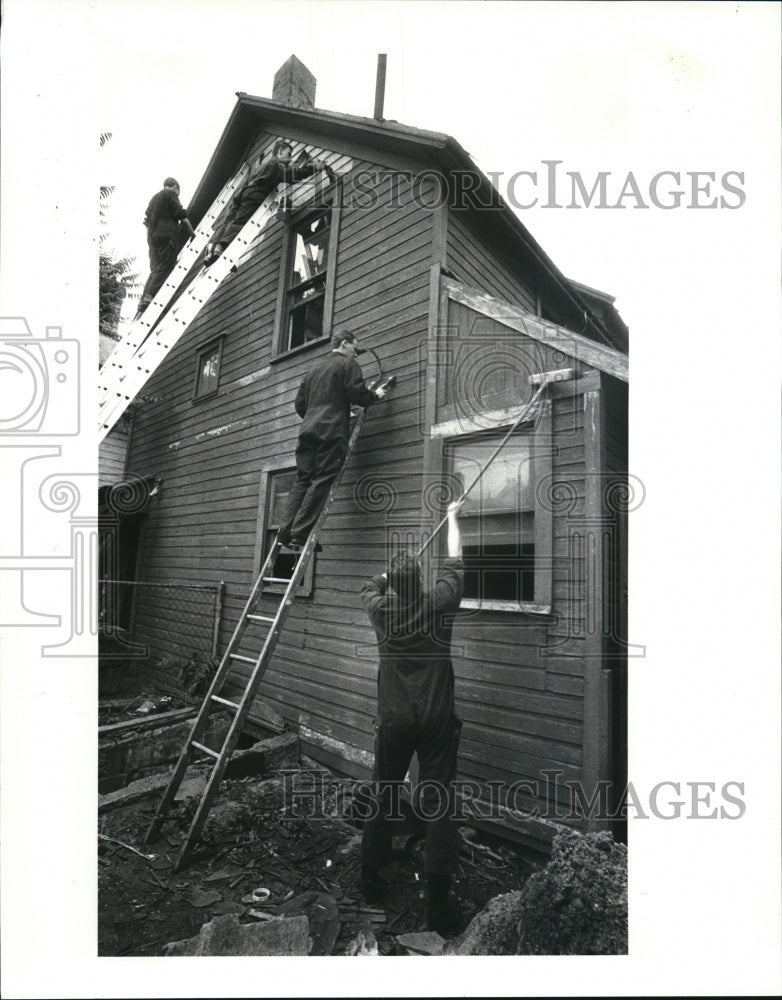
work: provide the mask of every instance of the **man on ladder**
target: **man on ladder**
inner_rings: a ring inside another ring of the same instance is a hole
[[[333,171],[325,162],[312,158],[305,149],[296,162],[292,162],[292,145],[286,140],[279,139],[274,145],[271,157],[264,163],[260,160],[251,170],[244,182],[234,195],[230,209],[224,221],[214,232],[204,259],[204,265],[208,266],[218,258],[269,195],[282,182],[290,184],[311,176],[319,170],[325,171],[331,181],[334,177]]]
[[[303,547],[316,521],[333,481],[345,461],[350,430],[350,409],[352,405],[365,407],[386,397],[386,390],[381,385],[371,389],[365,385],[361,369],[355,358],[361,352],[355,335],[344,327],[332,337],[330,354],[311,369],[301,382],[295,401],[296,412],[303,420],[299,433],[296,451],[297,479],[290,493],[285,520],[278,533],[278,543],[297,552]]]
[[[150,274],[144,287],[136,316],[140,316],[153,299],[176,264],[179,247],[179,225],[186,230],[188,237],[193,237],[195,232],[179,199],[180,187],[175,178],[169,177],[165,179],[163,189],[152,197],[145,213],[144,224],[147,228],[147,239],[149,250]]]

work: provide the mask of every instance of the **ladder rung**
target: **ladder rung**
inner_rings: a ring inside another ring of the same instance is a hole
[[[240,654],[233,654],[229,654],[231,659],[238,660],[249,663],[254,664],[257,661],[253,658],[244,656]]]
[[[270,583],[289,584],[291,579],[287,578],[264,577],[263,580],[264,583]]]
[[[246,619],[268,623],[274,623],[276,618],[258,614],[248,614]]]
[[[212,749],[202,744],[195,741],[191,741],[191,746],[203,752],[216,759],[219,759],[220,754]]]
[[[212,700],[217,702],[228,707],[238,710],[240,706],[234,702],[216,695],[212,695]]]

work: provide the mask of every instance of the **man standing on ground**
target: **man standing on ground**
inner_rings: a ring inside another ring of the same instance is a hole
[[[318,170],[325,170],[332,180],[333,172],[324,162],[310,157],[306,151],[299,161],[292,163],[292,146],[287,140],[278,140],[273,147],[272,156],[265,162],[259,161],[233,196],[231,207],[223,223],[215,230],[204,259],[206,267],[217,259],[272,192],[283,182],[290,184],[310,176]]]
[[[147,228],[147,239],[149,250],[150,274],[143,290],[137,313],[139,316],[151,302],[176,264],[179,246],[178,231],[180,224],[184,227],[190,237],[194,236],[194,230],[179,199],[180,189],[178,182],[172,176],[165,179],[163,189],[153,196],[148,205],[144,219],[144,224]]]
[[[427,918],[429,929],[443,934],[459,929],[462,914],[458,903],[449,899],[451,876],[457,871],[460,842],[454,816],[454,784],[461,724],[454,711],[454,674],[450,653],[453,619],[462,599],[464,579],[458,512],[461,504],[458,500],[448,507],[447,555],[432,592],[424,592],[420,561],[409,552],[395,556],[386,573],[373,577],[362,587],[361,598],[377,634],[379,652],[378,703],[375,741],[374,789],[375,801],[364,826],[362,841],[362,894],[368,904],[381,901],[384,887],[378,872],[390,859],[393,808],[398,809],[398,796],[414,752],[418,755],[420,783],[428,783],[429,801],[425,790],[418,814],[425,818],[428,897]]]
[[[278,541],[283,545],[297,550],[305,544],[328,494],[331,484],[344,463],[349,439],[351,405],[364,407],[385,397],[387,391],[381,387],[370,389],[365,385],[360,367],[355,359],[359,351],[357,339],[350,330],[342,329],[332,337],[330,354],[315,365],[302,380],[295,401],[296,412],[302,419],[296,451],[297,479],[290,493],[285,521],[278,532]]]

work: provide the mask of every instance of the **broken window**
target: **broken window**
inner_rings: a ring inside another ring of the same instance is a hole
[[[296,469],[287,469],[268,473],[267,496],[263,534],[262,565],[266,559],[285,516],[290,491],[296,480]],[[279,593],[283,592],[294,571],[298,557],[294,552],[281,552],[277,557],[271,575],[275,579],[282,582],[264,585],[264,592]],[[297,596],[309,596],[313,593],[315,556],[313,556],[297,589]]]
[[[222,337],[218,340],[212,342],[198,352],[194,396],[195,400],[216,395],[218,389],[222,350]]]
[[[323,337],[330,227],[330,209],[325,209],[300,224],[290,233],[293,246],[291,267],[286,295],[287,303],[287,349],[292,349]]]
[[[465,499],[460,515],[465,571],[465,588],[462,606],[516,610],[547,610],[550,605],[551,583],[551,511],[540,508],[537,486],[544,469],[550,468],[550,452],[542,450],[541,436],[530,428],[510,437]],[[446,452],[456,491],[460,494],[470,486],[494,453],[505,435],[505,431],[494,432],[451,440]]]
[[[283,245],[280,288],[277,309],[277,355],[282,354],[328,338],[331,334],[331,317],[334,294],[335,244],[338,213],[336,205],[337,188],[317,193],[317,204],[312,204],[294,213],[287,227]]]

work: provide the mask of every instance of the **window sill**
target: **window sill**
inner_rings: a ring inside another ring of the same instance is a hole
[[[330,342],[330,335],[327,335],[299,346],[274,355],[268,363],[273,364],[307,351]]]
[[[460,604],[460,609],[470,609],[482,611],[501,611],[517,613],[551,615],[551,605],[541,605],[528,602],[522,602],[495,600],[484,600],[468,598],[463,598]]]
[[[207,393],[203,393],[192,397],[191,402],[193,405],[213,399],[217,397],[219,392],[218,388]]]

